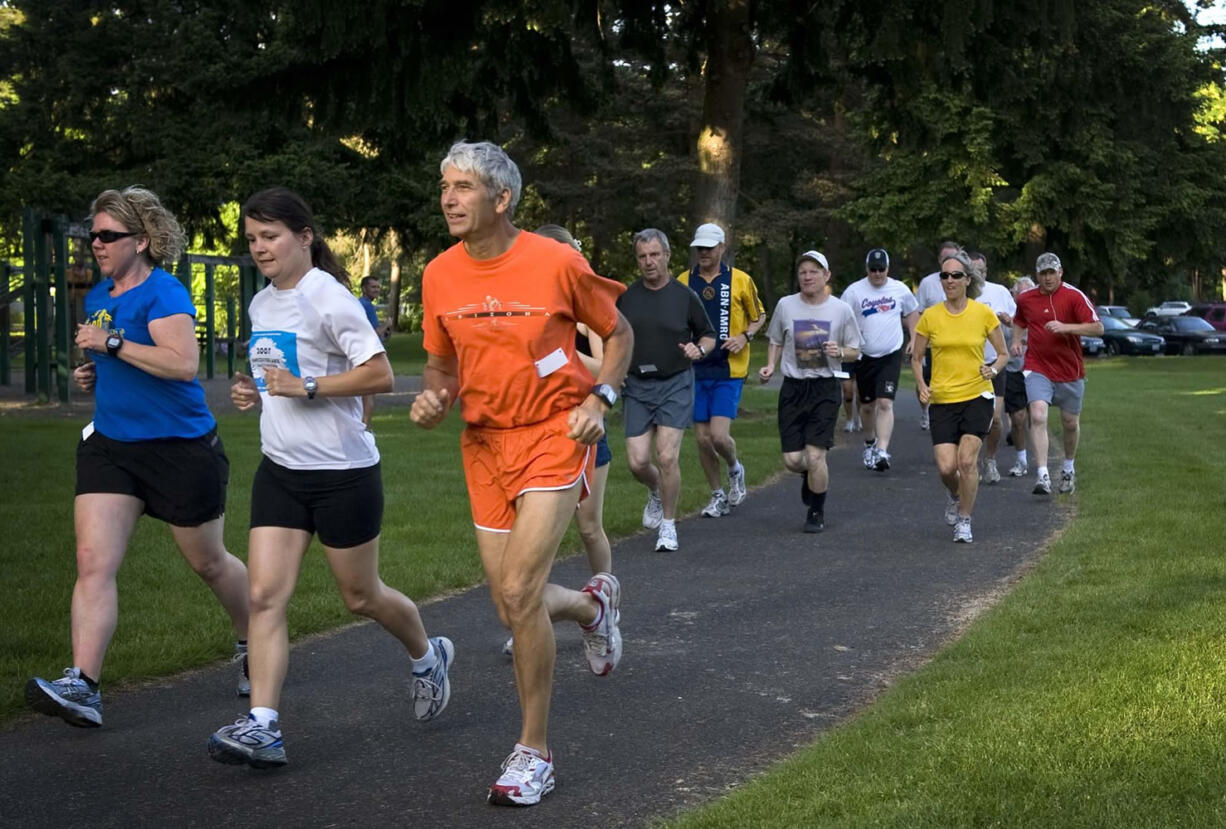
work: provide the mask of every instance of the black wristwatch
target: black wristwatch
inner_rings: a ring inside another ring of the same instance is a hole
[[[124,343],[124,339],[121,333],[116,330],[111,330],[105,340],[105,346],[109,355],[113,357],[117,356]]]
[[[591,389],[591,394],[598,397],[601,400],[611,409],[615,406],[618,396],[617,392],[609,384],[598,384]]]
[[[303,379],[303,386],[307,394],[307,399],[314,399],[318,388],[318,384],[316,378],[309,376],[305,376]]]
[[[747,343],[752,342],[754,338],[755,334],[747,330],[742,332],[746,339]]]

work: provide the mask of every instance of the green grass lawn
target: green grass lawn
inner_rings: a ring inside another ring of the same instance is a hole
[[[0,548],[0,568],[6,584],[4,647],[0,651],[0,721],[10,718],[22,707],[22,686],[30,675],[55,676],[70,663],[69,606],[75,573],[72,503],[75,448],[84,420],[8,416],[0,420],[0,453],[5,466],[0,502],[0,525],[9,528],[9,543]],[[483,580],[459,460],[459,418],[454,414],[437,430],[427,433],[409,423],[407,407],[377,409],[373,423],[381,451],[386,504],[381,549],[381,573],[386,581],[417,600]],[[212,662],[230,655],[233,638],[228,621],[210,592],[182,561],[164,525],[147,519],[140,521],[119,576],[120,620],[104,669],[104,682],[109,689]],[[245,559],[251,479],[259,459],[258,416],[223,413],[218,423],[231,463],[226,539],[229,550]],[[309,553],[289,615],[292,637],[343,625],[353,619],[342,603],[318,547]],[[747,387],[735,435],[752,483],[760,483],[780,468],[773,391]],[[606,528],[612,537],[637,532],[645,491],[629,477],[622,448],[620,414],[609,419],[614,455],[606,501]],[[708,499],[692,438],[683,451],[683,511],[696,512]],[[573,526],[563,543],[564,554],[582,551]]]
[[[916,826],[1149,827],[1226,825],[1226,677],[1226,535],[1226,361],[1213,357],[1094,361],[1090,367],[1078,470],[1077,517],[1042,561],[1006,599],[924,669],[904,679],[862,714],[734,794],[675,822],[680,827]]]

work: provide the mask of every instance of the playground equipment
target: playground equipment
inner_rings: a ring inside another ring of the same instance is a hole
[[[23,213],[22,266],[0,262],[0,385],[10,385],[13,332],[12,306],[19,295],[22,309],[21,331],[25,392],[47,402],[54,396],[62,403],[70,402],[71,369],[85,357],[77,352],[73,341],[77,324],[83,320],[84,295],[101,277],[90,253],[88,231],[83,225],[70,223],[66,216],[47,213],[27,207]],[[227,377],[234,375],[237,345],[249,339],[251,325],[246,311],[252,297],[263,285],[263,279],[249,257],[226,257],[186,252],[175,266],[174,273],[187,288],[197,309],[198,339],[204,354],[204,375],[211,380],[215,375],[219,341],[225,343]],[[218,310],[225,310],[225,337],[218,337]],[[219,299],[218,276],[224,272],[229,277]]]

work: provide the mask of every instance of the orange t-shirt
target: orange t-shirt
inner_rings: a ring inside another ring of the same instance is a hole
[[[575,322],[583,322],[602,339],[612,333],[619,317],[615,301],[626,286],[596,275],[579,252],[553,240],[521,230],[508,251],[493,259],[477,260],[469,256],[462,243],[453,246],[428,263],[423,276],[424,348],[434,356],[458,356],[461,415],[466,424],[485,427],[506,428],[539,423],[557,412],[578,406],[591,393],[592,377],[575,354]]]

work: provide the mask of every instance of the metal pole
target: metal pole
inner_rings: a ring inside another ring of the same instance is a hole
[[[40,217],[35,241],[36,261],[35,289],[37,310],[36,329],[38,369],[38,393],[40,402],[49,401],[51,394],[50,267],[47,234],[50,229],[50,221]]]
[[[214,379],[216,342],[215,331],[215,265],[208,262],[205,266],[205,290],[206,320],[205,345],[206,351],[206,378]]]
[[[240,326],[240,338],[245,342],[249,340],[251,331],[250,330],[249,307],[254,293],[254,288],[256,268],[252,266],[244,265],[240,267]]]
[[[70,330],[69,293],[67,281],[67,267],[68,251],[67,238],[68,218],[63,215],[57,215],[52,222],[54,257],[55,311],[55,355],[57,395],[60,403],[65,404],[70,401],[70,388],[69,377],[72,367],[72,357],[73,341]]]
[[[3,280],[3,286],[5,299],[3,304],[0,308],[0,385],[9,386],[11,382],[10,340],[11,328],[11,298],[9,291],[12,269],[8,262],[0,263],[0,276]]]
[[[236,304],[233,297],[227,297],[227,366],[228,378],[233,378],[235,373],[236,329]]]
[[[38,234],[38,226],[37,215],[31,207],[25,207],[23,211],[23,331],[25,392],[33,395],[36,391],[36,370],[37,366],[35,344],[37,326],[35,292],[34,286],[36,269],[36,238]]]

